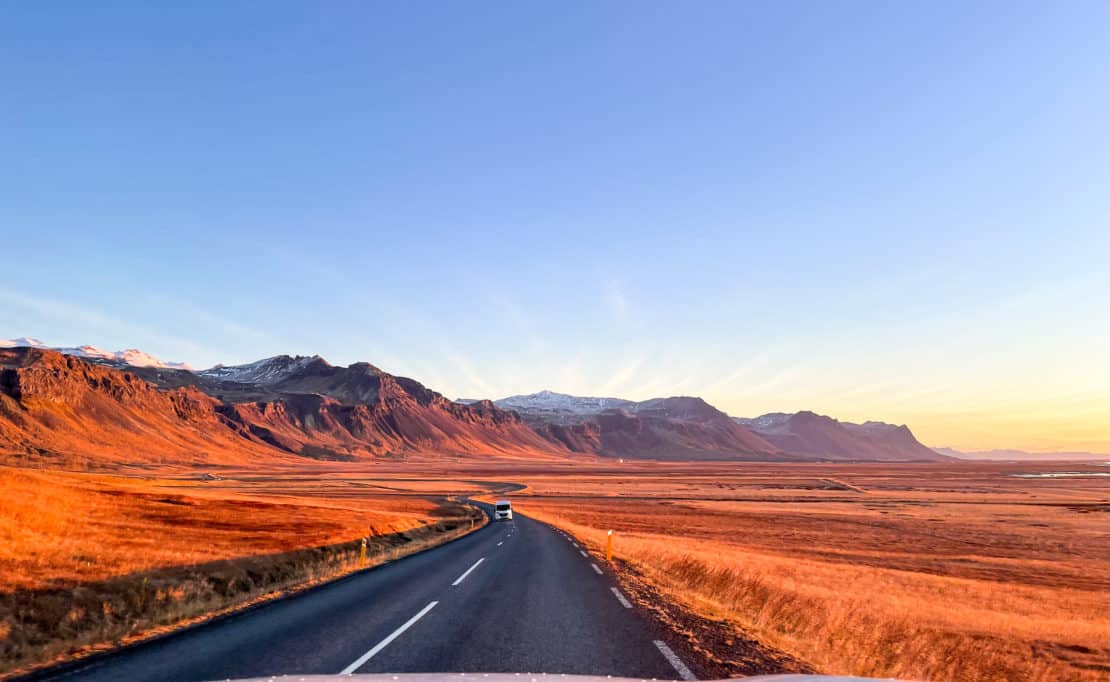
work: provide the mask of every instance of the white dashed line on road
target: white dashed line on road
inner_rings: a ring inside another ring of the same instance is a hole
[[[617,587],[610,587],[611,591],[624,608],[632,608],[632,605],[627,599],[619,590]]]
[[[497,546],[502,546],[504,541],[502,541],[497,543]]]
[[[484,557],[482,557],[469,568],[452,583],[452,586],[457,586],[473,571],[484,561]]]
[[[692,672],[673,651],[666,643],[660,640],[655,640],[654,644],[664,656],[680,676],[682,680],[691,681],[698,680]]]
[[[584,557],[588,557],[589,556],[586,551],[580,550],[579,549],[579,553]]]
[[[598,574],[601,575],[603,574],[602,570],[595,564],[591,564],[592,569]]]
[[[339,675],[350,675],[372,658],[413,625],[437,605],[439,601],[432,601],[414,616],[351,664],[341,671]]]

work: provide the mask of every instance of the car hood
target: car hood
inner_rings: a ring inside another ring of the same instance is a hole
[[[556,679],[572,682],[649,682],[640,678],[623,678],[607,676],[573,675],[538,673],[407,673],[401,674],[308,675],[286,675],[251,678],[237,682],[445,682],[459,682],[463,680],[478,682],[540,682]],[[863,678],[846,676],[802,675],[788,674],[733,678],[718,682],[832,682],[873,681],[878,678]],[[887,682],[898,682],[886,677]]]

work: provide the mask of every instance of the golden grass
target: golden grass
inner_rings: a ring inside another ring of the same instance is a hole
[[[639,470],[563,481],[555,477],[535,477],[530,492],[516,502],[520,511],[566,529],[600,552],[608,529],[615,528],[617,556],[666,596],[706,616],[724,619],[763,642],[807,661],[822,672],[935,680],[1110,680],[1110,527],[1106,515],[1107,485],[1087,480],[1068,486],[1010,478],[1004,470],[965,470],[972,480],[912,469],[822,466],[821,472],[836,473],[838,486],[821,487],[820,478],[794,477],[788,467],[777,481],[766,480],[763,466],[758,473],[719,472],[711,477]]]
[[[433,462],[390,465],[313,464],[263,470],[247,467],[218,469],[216,480],[189,469],[125,469],[131,476],[0,469],[0,660],[6,670],[120,641],[266,598],[350,571],[354,538],[373,533],[379,560],[447,537],[459,511],[434,499],[528,485],[514,496],[518,509],[569,530],[600,551],[606,529],[616,528],[617,558],[669,599],[734,627],[823,671],[937,680],[1110,680],[1110,482],[1105,479],[1018,479],[1010,475],[1058,465],[950,464],[911,465],[687,464],[466,465]]]
[[[448,540],[484,521],[465,507],[407,495],[376,496],[345,481],[287,481],[283,485],[301,490],[297,497],[285,492],[270,496],[264,490],[277,481],[200,481],[195,475],[176,479],[151,479],[0,469],[0,622],[0,678],[35,665],[79,655],[287,593]],[[357,551],[363,536],[370,536],[368,562],[360,562]]]
[[[271,553],[335,543],[361,536],[402,531],[423,525],[438,517],[438,504],[416,497],[377,497],[363,492],[356,500],[328,496],[334,489],[303,490],[300,500],[291,496],[251,494],[242,488],[197,489],[197,482],[160,479],[132,479],[96,475],[0,470],[0,583],[0,591],[57,587],[168,566],[196,564],[221,559]]]

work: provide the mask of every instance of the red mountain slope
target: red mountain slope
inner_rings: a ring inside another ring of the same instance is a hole
[[[477,456],[556,458],[571,454],[567,449],[539,435],[513,414],[486,403],[458,405],[412,380],[394,377],[363,363],[346,368],[332,367],[322,360],[271,385],[263,386],[216,381],[181,370],[156,369],[124,371],[44,350],[19,348],[0,350],[0,451],[19,457],[106,462],[156,463],[241,463],[258,458],[358,459],[419,453]]]
[[[227,426],[217,409],[219,402],[199,391],[186,388],[162,391],[133,375],[44,349],[0,349],[0,453],[9,453],[9,457],[73,463],[87,460],[122,463],[240,463],[256,458],[282,455],[255,441],[244,439]]]

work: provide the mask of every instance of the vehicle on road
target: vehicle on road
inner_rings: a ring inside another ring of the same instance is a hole
[[[495,503],[495,520],[511,520],[513,517],[512,507],[510,501],[506,500],[500,500]]]

